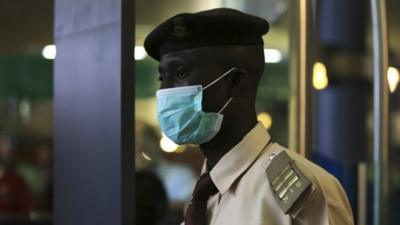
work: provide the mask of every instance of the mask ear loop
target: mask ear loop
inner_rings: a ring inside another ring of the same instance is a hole
[[[226,72],[218,78],[207,85],[202,89],[204,90],[211,86],[223,78],[231,72],[237,68],[235,67],[232,68]]]
[[[222,112],[228,105],[233,99],[233,97],[230,97],[229,99],[224,105],[218,112],[218,114]]]

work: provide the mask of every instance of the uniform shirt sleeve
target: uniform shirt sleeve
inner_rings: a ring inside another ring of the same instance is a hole
[[[309,224],[318,225],[354,225],[352,211],[344,191],[342,187],[335,177],[330,177],[332,178],[321,186],[321,184],[317,182],[313,184],[310,191],[306,195],[300,205],[299,205],[289,212],[293,220],[293,225],[311,225]]]

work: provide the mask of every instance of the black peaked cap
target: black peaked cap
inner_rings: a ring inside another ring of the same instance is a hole
[[[201,47],[210,46],[235,45],[248,45],[263,44],[262,36],[268,32],[269,28],[269,24],[265,19],[238,11],[233,9],[224,8],[215,9],[193,13],[185,13],[179,14],[168,19],[155,28],[146,38],[144,42],[144,46],[148,54],[158,62],[162,55],[171,52]]]

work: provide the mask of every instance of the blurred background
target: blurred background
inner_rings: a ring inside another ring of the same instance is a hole
[[[53,121],[52,117],[53,97],[53,60],[55,56],[55,49],[53,45],[53,1],[49,0],[30,1],[16,0],[18,1],[0,0],[0,7],[0,224],[30,224],[32,220],[37,224],[50,224],[52,209],[52,157]]]
[[[295,9],[299,6],[294,1],[280,0],[137,0],[135,11],[135,116],[135,147],[132,151],[135,155],[136,185],[136,224],[179,224],[182,219],[182,212],[190,196],[204,159],[196,146],[177,146],[160,132],[156,116],[155,92],[158,88],[157,62],[146,55],[143,46],[144,37],[156,26],[171,16],[183,12],[194,12],[219,7],[230,7],[265,18],[271,23],[270,32],[264,37],[266,64],[256,103],[258,118],[269,131],[274,141],[298,151],[292,134],[300,128],[293,121],[298,115],[297,107],[309,107],[307,127],[310,131],[310,142],[306,156],[336,176],[345,188],[358,225],[373,224],[374,210],[373,186],[377,182],[373,176],[377,168],[373,166],[373,107],[372,40],[370,2],[365,0],[323,0],[311,1],[310,12],[312,31],[306,34],[311,37],[307,47],[309,51],[309,101],[307,106],[298,105],[298,97],[295,91],[299,84],[297,65],[293,63],[299,50],[294,40],[297,30]],[[56,47],[53,40],[54,2],[50,0],[25,1],[21,0],[0,0],[0,224],[52,224],[53,209],[52,205],[53,99],[53,61],[56,56]],[[385,208],[384,216],[388,224],[400,225],[400,97],[399,84],[400,52],[400,0],[387,0],[387,7],[389,67],[387,71],[387,81],[389,85],[389,154]]]

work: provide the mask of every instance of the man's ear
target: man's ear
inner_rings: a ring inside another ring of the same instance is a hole
[[[245,88],[245,84],[246,78],[248,75],[247,71],[246,70],[241,68],[236,68],[238,69],[233,70],[231,75],[229,75],[229,80],[228,78],[230,90],[230,94],[232,97],[236,97],[241,94],[244,90]]]

